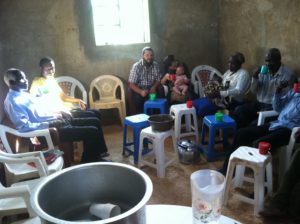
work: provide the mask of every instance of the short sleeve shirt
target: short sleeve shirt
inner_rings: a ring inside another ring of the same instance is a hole
[[[158,63],[154,61],[152,65],[150,66],[145,66],[143,62],[143,59],[140,60],[133,65],[131,70],[130,72],[129,79],[128,81],[135,84],[140,88],[144,90],[147,90],[151,88],[156,81],[160,81],[161,77],[161,76]]]

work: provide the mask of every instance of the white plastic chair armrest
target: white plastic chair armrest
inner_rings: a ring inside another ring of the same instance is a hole
[[[4,146],[8,152],[13,153],[9,145],[8,141],[6,137],[6,133],[9,133],[19,137],[29,138],[38,136],[41,137],[45,137],[49,149],[54,149],[54,145],[51,137],[49,129],[44,129],[27,132],[20,132],[12,128],[0,124],[0,136],[4,145]]]
[[[26,205],[26,207],[31,218],[32,217],[36,216],[36,215],[32,208],[30,201],[30,190],[28,186],[26,185],[22,185],[20,186],[14,186],[7,188],[5,188],[1,189],[0,194],[0,198],[4,199],[5,198],[14,198],[19,197],[23,198],[24,201]]]
[[[278,116],[279,113],[273,110],[274,111],[260,111],[259,114],[257,126],[263,125],[265,121],[266,118],[269,117],[273,117]]]
[[[49,174],[48,166],[45,160],[43,153],[41,151],[38,151],[34,152],[23,153],[13,154],[0,152],[0,161],[5,163],[8,164],[19,164],[30,163],[30,162],[34,163],[38,172],[40,177],[48,176]]]
[[[164,89],[164,93],[166,97],[168,94],[168,92],[169,90],[167,85],[162,84],[162,85]]]

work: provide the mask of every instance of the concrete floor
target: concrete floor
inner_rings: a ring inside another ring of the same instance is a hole
[[[222,166],[222,161],[210,162],[209,164],[201,154],[201,158],[198,163],[191,165],[186,165],[182,164],[177,161],[166,169],[166,178],[158,178],[155,169],[150,167],[143,167],[142,170],[149,175],[153,183],[153,187],[154,187],[152,196],[148,204],[169,204],[191,206],[190,174],[193,172],[200,169],[211,169],[216,170]],[[122,132],[123,130],[120,124],[104,124],[103,129],[107,145],[111,156],[109,158],[116,162],[124,163],[134,165],[132,156],[128,157],[122,157]],[[242,223],[263,223],[262,219],[253,215],[253,206],[231,199],[228,206],[223,208],[222,214],[237,220]],[[172,151],[170,145],[171,140],[167,140],[166,147],[169,155]]]

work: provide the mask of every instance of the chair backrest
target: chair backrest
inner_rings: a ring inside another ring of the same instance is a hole
[[[223,77],[221,73],[216,69],[210,66],[206,65],[199,65],[193,69],[191,77],[191,82],[193,83],[194,87],[194,92],[200,96],[198,97],[204,97],[204,95],[203,88],[207,85],[210,80],[215,80],[219,82],[222,82]]]
[[[111,75],[100,75],[92,81],[90,85],[89,96],[91,106],[94,101],[95,101],[94,96],[94,91],[96,90],[99,95],[99,101],[104,100],[108,101],[110,100],[119,99],[118,98],[125,102],[125,95],[123,82],[117,76]],[[118,89],[120,89],[120,95],[118,95]]]
[[[83,85],[76,79],[70,76],[58,76],[60,77],[56,77],[56,79],[58,83],[63,90],[65,94],[72,97],[76,97],[76,89],[79,89],[82,95],[81,99],[86,103],[87,103],[87,93]]]

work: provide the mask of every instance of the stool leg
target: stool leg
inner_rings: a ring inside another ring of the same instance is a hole
[[[133,143],[134,141],[134,163],[136,164],[138,162],[139,148],[139,144],[140,138],[139,140],[140,134],[140,129],[136,128],[134,130]],[[142,149],[141,149],[142,151],[144,150]]]
[[[162,178],[165,177],[165,158],[164,145],[164,141],[156,140],[155,138],[154,142],[154,146],[155,150],[156,161],[157,173],[158,177]]]
[[[138,158],[137,162],[138,168],[141,168],[142,162],[142,158],[143,144],[144,136],[143,132],[142,132],[139,137],[139,147],[138,154]]]
[[[175,126],[174,124],[175,128],[175,135],[176,141],[179,141],[180,140],[181,126],[181,117],[179,116],[176,117],[175,115]]]
[[[196,139],[196,143],[200,142],[199,141],[199,137],[198,128],[197,118],[195,113],[193,113],[192,116],[193,122],[194,130],[196,134],[195,135]]]
[[[258,215],[259,212],[262,211],[264,202],[264,188],[265,174],[265,170],[262,168],[255,168],[254,173],[254,215]]]
[[[270,194],[273,190],[273,186],[272,171],[272,164],[273,163],[269,162],[266,167],[267,179],[267,184],[268,194]]]
[[[190,114],[186,114],[185,117],[185,122],[186,132],[191,132],[191,118]]]
[[[224,205],[226,206],[228,202],[230,190],[232,180],[233,176],[234,169],[235,165],[235,163],[230,160],[229,163],[229,165],[227,169],[227,173],[225,183],[224,200]]]
[[[208,144],[207,157],[207,161],[209,162],[214,161],[215,158],[214,147],[215,136],[216,130],[214,127],[211,127],[209,133],[209,140]]]
[[[127,125],[124,125],[123,132],[123,150],[122,155],[125,155],[127,140]]]
[[[241,165],[237,165],[236,168],[236,170],[234,180],[234,186],[237,187],[241,187],[243,184],[244,177],[245,171],[245,167]]]

